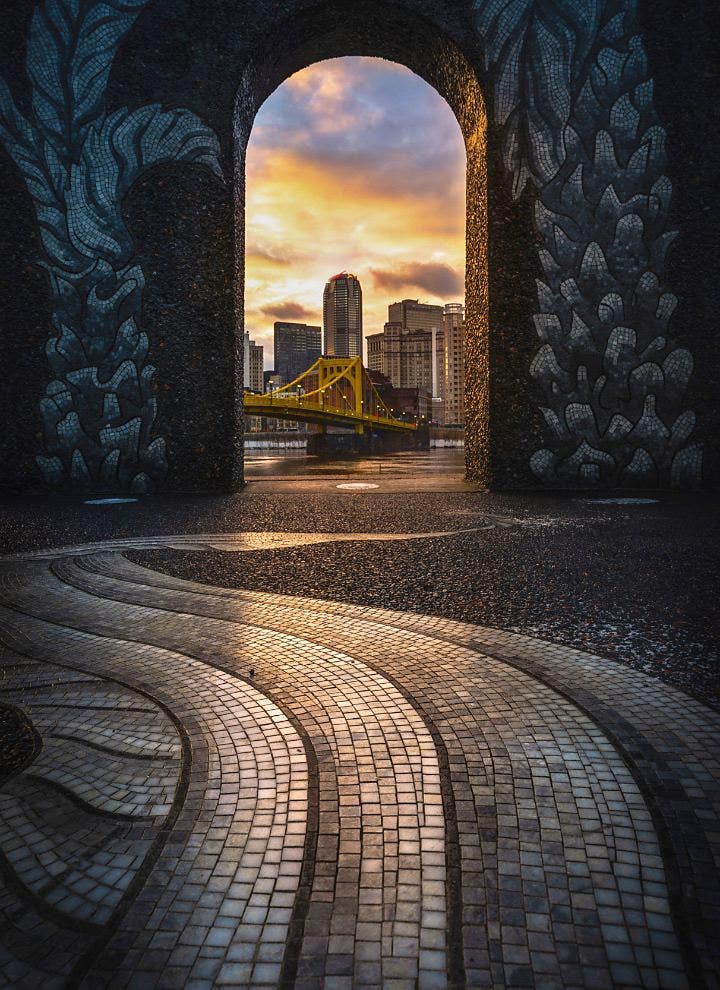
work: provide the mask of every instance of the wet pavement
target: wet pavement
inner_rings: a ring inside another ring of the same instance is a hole
[[[382,456],[321,458],[307,455],[301,450],[267,451],[254,451],[246,460],[246,481],[253,494],[262,493],[331,492],[337,490],[382,490],[388,492],[469,492],[481,490],[479,485],[465,480],[464,453],[463,448],[436,448],[425,451],[407,451]]]
[[[0,752],[8,755],[0,795],[0,974],[8,986],[243,987],[714,987],[720,978],[717,933],[720,923],[720,716],[718,712],[718,514],[711,495],[594,497],[483,493],[467,488],[454,467],[433,483],[430,459],[400,458],[376,481],[368,468],[333,466],[320,478],[267,479],[230,498],[168,497],[106,506],[67,499],[5,500],[0,589]],[[377,489],[335,487],[374,480]]]
[[[426,451],[411,451],[399,452],[389,455],[371,455],[363,457],[344,457],[322,458],[308,455],[302,450],[256,450],[246,453],[245,464],[245,476],[248,483],[264,480],[307,480],[324,479],[378,481],[401,478],[414,480],[424,475],[432,475],[436,483],[452,480],[459,483],[464,480],[464,448],[434,448]]]

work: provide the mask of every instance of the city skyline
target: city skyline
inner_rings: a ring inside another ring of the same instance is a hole
[[[323,287],[333,273],[345,270],[357,273],[363,287],[364,336],[382,329],[390,301],[411,297],[438,304],[464,297],[465,152],[457,123],[447,104],[432,88],[406,68],[383,60],[352,57],[319,62],[289,78],[265,103],[258,114],[248,150],[245,323],[257,341],[265,344],[266,364],[271,362],[272,327],[276,320],[321,324]]]

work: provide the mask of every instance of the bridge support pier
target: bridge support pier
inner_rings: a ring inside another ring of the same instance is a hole
[[[389,432],[379,433],[333,432],[313,433],[308,436],[307,454],[327,457],[366,456],[372,454],[381,454],[406,450],[429,449],[429,429],[419,429],[410,433],[395,433]]]

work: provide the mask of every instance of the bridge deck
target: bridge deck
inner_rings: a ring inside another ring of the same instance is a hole
[[[294,380],[278,389],[267,393],[245,392],[245,409],[251,415],[274,417],[285,417],[305,422],[352,427],[359,433],[370,427],[374,431],[409,432],[418,430],[418,423],[405,421],[394,416],[394,412],[381,397],[358,356],[352,357],[327,356],[321,358]]]
[[[259,394],[246,392],[244,403],[247,414],[275,418],[285,418],[323,425],[333,425],[351,427],[363,426],[382,431],[405,432],[417,431],[417,423],[404,421],[380,415],[355,415],[339,409],[329,408],[321,404],[294,399],[271,398],[269,394]]]

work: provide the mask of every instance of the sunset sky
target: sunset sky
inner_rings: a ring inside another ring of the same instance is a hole
[[[292,76],[265,102],[256,119],[249,146],[247,168],[246,289],[246,327],[257,342],[265,345],[266,367],[272,367],[272,328],[275,320],[284,319],[322,325],[322,293],[327,278],[343,269],[357,274],[362,284],[365,335],[382,329],[390,302],[407,297],[435,303],[463,300],[464,246],[465,153],[459,127],[447,104],[429,85],[404,67],[377,59],[350,57],[320,62]]]

